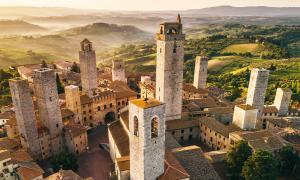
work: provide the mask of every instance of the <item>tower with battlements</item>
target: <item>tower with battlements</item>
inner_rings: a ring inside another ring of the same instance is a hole
[[[23,80],[19,78],[14,78],[16,79],[11,79],[9,82],[12,99],[15,110],[16,117],[18,129],[20,136],[22,146],[28,150],[31,156],[35,159],[40,159],[41,157],[41,149],[38,137],[38,133],[36,124],[36,120],[33,103],[32,98],[30,91],[29,85],[27,80]]]
[[[197,56],[196,59],[195,63],[194,80],[193,84],[197,89],[202,88],[200,89],[205,89],[206,87],[207,77],[208,59],[206,56]]]
[[[65,87],[65,91],[66,107],[71,110],[74,114],[74,119],[75,123],[83,124],[82,120],[82,116],[81,111],[82,113],[81,107],[80,96],[81,96],[80,92],[79,87],[74,85],[70,85]]]
[[[39,117],[41,124],[45,127],[49,129],[50,137],[52,152],[56,154],[61,151],[62,144],[61,139],[61,134],[63,126],[61,113],[59,103],[56,80],[55,78],[55,74],[53,70],[48,68],[43,68],[34,70],[33,75],[34,93],[37,101],[39,113]]]
[[[112,81],[121,81],[125,83],[127,83],[126,77],[125,74],[125,64],[123,60],[113,60],[112,63]]]
[[[274,101],[274,105],[278,110],[278,115],[283,116],[287,115],[289,109],[289,105],[291,100],[292,91],[290,89],[286,88],[278,88],[276,92],[275,100]]]
[[[160,29],[156,36],[157,44],[157,49],[156,72],[156,99],[166,104],[166,120],[172,120],[181,118],[182,108],[182,96],[183,74],[184,46],[185,36],[182,31],[182,27],[180,15],[179,14],[176,22],[168,22],[160,24]]]
[[[80,43],[81,49],[79,52],[80,71],[81,75],[81,83],[83,92],[90,96],[91,97],[93,96],[93,92],[97,87],[97,76],[96,59],[96,55],[94,49],[93,51],[92,43],[87,39],[85,39]]]
[[[251,72],[250,80],[248,90],[246,104],[250,105],[257,109],[260,115],[264,106],[265,96],[265,95],[268,84],[269,71],[265,69],[253,68]]]
[[[142,99],[139,99],[130,101],[129,106],[129,129],[130,163],[130,180],[154,180],[164,173],[165,147],[165,105],[157,100],[151,99],[146,100]]]

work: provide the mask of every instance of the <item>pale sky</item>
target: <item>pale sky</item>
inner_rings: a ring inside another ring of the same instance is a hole
[[[0,0],[0,6],[36,6],[59,7],[64,7],[97,9],[120,10],[176,10],[193,9],[197,9],[207,7],[218,6],[222,5],[241,6],[261,6],[284,7],[300,7],[300,0]]]

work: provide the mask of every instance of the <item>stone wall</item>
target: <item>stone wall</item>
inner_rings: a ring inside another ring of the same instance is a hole
[[[164,173],[165,146],[165,107],[163,104],[155,107],[151,107],[146,109],[139,107],[134,104],[130,102],[129,107],[129,126],[130,132],[129,136],[130,142],[130,180],[142,180],[140,179],[148,180],[153,180],[157,179],[160,175]],[[158,117],[158,136],[153,138],[151,136],[151,122],[154,117]],[[137,117],[138,121],[138,136],[134,135],[134,117]]]
[[[74,114],[74,122],[77,123],[83,124],[82,119],[82,115],[80,101],[80,91],[78,86],[70,85],[65,87],[65,91],[66,107],[71,110]]]
[[[276,92],[275,100],[274,101],[274,105],[276,106],[279,115],[283,116],[287,115],[287,114],[289,110],[289,106],[291,99],[292,91],[289,89],[278,88]]]
[[[22,80],[18,78],[17,79],[13,79],[9,81],[12,98],[15,110],[16,118],[22,146],[28,150],[32,157],[36,159],[40,159],[41,157],[41,151],[38,140],[38,133],[36,125],[36,121],[33,103],[28,82],[27,80]]]
[[[197,56],[196,58],[195,65],[194,77],[194,81],[193,85],[198,89],[200,88],[204,89],[206,88],[207,74],[208,62],[208,58],[206,57]]]
[[[120,60],[113,60],[112,63],[112,81],[120,81],[126,83],[127,83],[127,80],[125,74],[125,65],[124,61]]]

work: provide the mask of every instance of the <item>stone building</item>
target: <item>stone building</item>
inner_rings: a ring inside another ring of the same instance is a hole
[[[156,83],[156,99],[165,103],[166,105],[166,120],[172,120],[181,118],[182,106],[182,97],[183,71],[184,49],[185,34],[183,34],[181,20],[180,16],[178,16],[177,22],[168,22],[160,24],[160,29],[156,36],[157,44]]]
[[[112,63],[112,71],[111,69],[112,75],[112,81],[120,81],[126,83],[127,83],[127,79],[125,75],[125,64],[123,60],[113,60]]]
[[[194,82],[193,84],[197,89],[202,88],[200,89],[205,89],[206,87],[207,76],[208,62],[208,58],[204,56],[197,56],[196,58],[195,65],[194,78]]]
[[[250,105],[246,104],[243,104],[235,106],[233,118],[233,124],[237,125],[239,127],[244,130],[250,130],[255,129],[257,123],[258,113],[258,109],[257,109]]]
[[[41,124],[48,129],[49,129],[51,145],[52,149],[52,153],[57,154],[62,150],[62,139],[61,134],[63,126],[61,112],[58,100],[59,100],[58,95],[56,81],[54,71],[50,69],[46,68],[42,68],[40,69],[34,70],[33,80],[34,88],[34,94],[37,101],[38,107],[39,116]]]
[[[85,39],[80,43],[81,49],[79,52],[80,71],[81,77],[81,83],[83,92],[87,94],[90,98],[91,96],[92,98],[93,92],[97,87],[97,76],[96,59],[96,55],[94,49],[93,51],[92,43],[87,39]]]
[[[14,180],[17,178],[14,175],[14,173],[13,164],[11,160],[11,156],[9,151],[4,149],[1,149],[0,152],[0,179],[3,180]]]
[[[71,86],[67,86],[66,85],[65,90],[66,108],[74,112],[74,119],[75,123],[78,123],[83,124],[82,119],[82,111],[80,101],[80,91],[78,86],[70,85]]]
[[[284,116],[288,114],[290,101],[291,99],[292,91],[290,89],[286,88],[278,88],[276,92],[276,94],[274,102],[274,107],[275,105],[278,111],[279,116]]]
[[[41,156],[40,151],[41,153],[41,150],[39,144],[38,134],[34,109],[33,103],[28,82],[27,80],[23,80],[19,78],[14,78],[16,79],[11,79],[9,82],[12,98],[15,109],[15,113],[17,122],[18,131],[20,135],[20,137],[21,143],[24,148],[28,149],[30,153],[35,159],[39,159]]]
[[[65,136],[65,143],[66,143],[68,148],[72,153],[76,154],[80,154],[87,151],[88,149],[87,150],[88,145],[87,132],[86,127],[85,129],[82,125],[76,124],[69,124],[65,126],[63,132]]]
[[[152,180],[157,178],[164,173],[165,142],[165,106],[161,102],[154,100],[150,100],[139,99],[130,101],[129,108],[129,135],[130,157],[130,179],[135,180],[143,179],[148,180]]]
[[[264,105],[265,95],[268,84],[269,71],[265,69],[252,68],[248,90],[246,104],[250,105],[257,109],[258,109],[259,115],[260,115],[263,109]]]

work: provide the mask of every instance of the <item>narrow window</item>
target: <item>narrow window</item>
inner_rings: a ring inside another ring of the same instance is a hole
[[[138,125],[138,119],[135,115],[134,120],[134,134],[135,136],[139,136]]]
[[[156,138],[158,135],[158,118],[156,117],[152,119],[151,124],[151,138]]]

